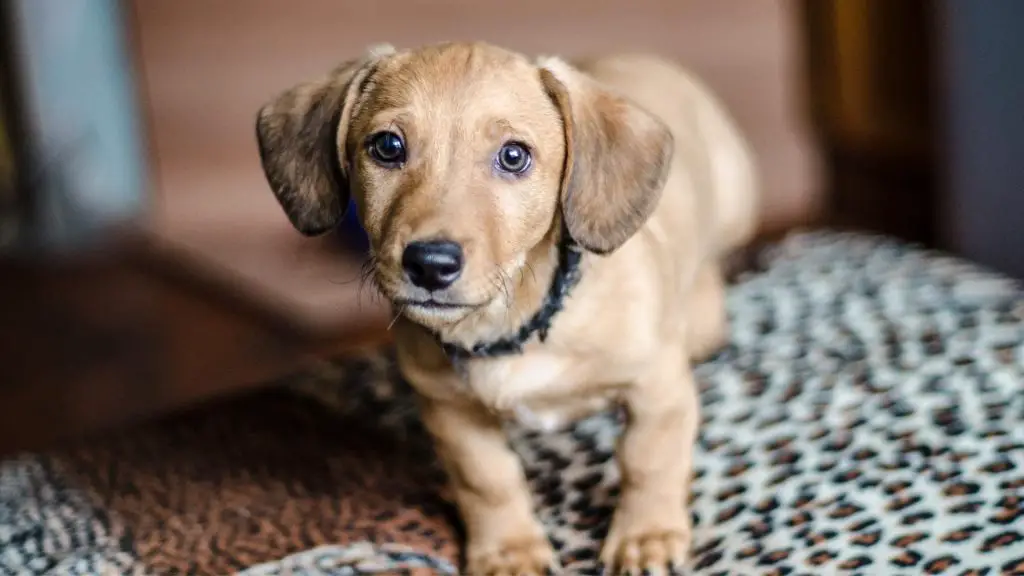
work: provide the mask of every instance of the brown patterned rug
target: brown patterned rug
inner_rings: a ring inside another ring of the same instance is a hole
[[[212,405],[163,421],[91,441],[79,447],[43,457],[21,458],[24,474],[39,476],[32,482],[64,491],[74,487],[94,519],[94,533],[84,538],[123,552],[124,560],[116,569],[146,574],[231,574],[294,554],[330,545],[361,561],[378,561],[379,551],[351,547],[364,543],[400,545],[383,549],[393,555],[414,551],[435,556],[408,559],[410,567],[421,564],[445,571],[456,558],[459,542],[453,509],[438,497],[442,479],[424,436],[399,437],[400,432],[374,422],[373,411],[359,417],[337,413],[304,396],[282,390],[272,390]],[[64,545],[88,545],[69,535]],[[346,376],[357,379],[362,370],[355,367]],[[84,573],[99,573],[100,566],[90,566]],[[47,568],[61,574],[60,563]]]
[[[761,269],[732,286],[728,302],[734,325],[732,342],[720,355],[697,368],[705,421],[697,451],[692,498],[695,546],[687,574],[738,574],[1024,574],[1024,296],[1016,283],[959,261],[883,239],[825,233],[794,237],[765,253]],[[277,387],[94,440],[58,453],[27,455],[0,462],[0,574],[193,574],[269,576],[457,573],[461,537],[455,512],[445,499],[430,443],[415,414],[409,390],[396,373],[389,351],[373,350],[363,356],[317,366]],[[541,436],[510,428],[510,442],[522,457],[538,511],[569,574],[596,574],[595,556],[619,491],[613,451],[620,420],[611,413],[596,415],[563,432]]]

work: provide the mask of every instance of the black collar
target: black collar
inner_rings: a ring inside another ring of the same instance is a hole
[[[572,240],[565,230],[558,246],[558,264],[548,291],[537,312],[512,335],[493,341],[476,343],[470,348],[446,342],[435,333],[435,337],[447,356],[454,361],[475,358],[493,357],[517,354],[521,353],[526,342],[536,333],[541,343],[545,341],[556,313],[562,310],[573,287],[579,282],[581,274],[580,265],[583,253],[581,247]]]

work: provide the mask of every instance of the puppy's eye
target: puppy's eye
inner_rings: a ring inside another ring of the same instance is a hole
[[[368,150],[370,155],[379,163],[386,166],[392,166],[400,164],[405,161],[406,153],[404,143],[399,135],[388,131],[384,131],[373,134],[368,140]]]
[[[502,146],[497,155],[496,160],[497,166],[501,171],[513,174],[522,174],[530,167],[531,161],[531,157],[529,152],[525,146],[516,142],[509,142]]]

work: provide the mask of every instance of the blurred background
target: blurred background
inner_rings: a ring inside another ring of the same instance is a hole
[[[1008,274],[1024,278],[1024,48],[1024,3],[1007,0],[585,0],[523,0],[514,4],[475,0],[396,0],[386,3],[322,0],[0,0],[0,452],[25,449],[172,410],[216,396],[268,383],[316,357],[386,341],[386,309],[358,280],[362,243],[351,223],[324,239],[302,239],[288,224],[262,177],[254,140],[254,113],[273,94],[383,40],[404,48],[441,40],[486,40],[520,50],[574,56],[621,50],[648,50],[677,58],[704,78],[731,109],[759,155],[766,198],[762,227],[765,240],[798,228],[825,226],[877,231],[955,253]]]

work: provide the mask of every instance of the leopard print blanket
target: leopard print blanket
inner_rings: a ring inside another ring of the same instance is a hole
[[[794,236],[760,254],[760,268],[739,279],[728,295],[734,335],[727,349],[697,368],[705,420],[698,446],[691,503],[695,546],[686,574],[900,574],[1024,575],[1024,294],[1013,282],[961,261],[882,238],[821,232]],[[457,574],[460,534],[455,509],[444,499],[443,476],[388,350],[314,367],[275,390],[251,394],[54,453],[25,455],[0,463],[0,574],[239,574],[244,576],[353,574]],[[616,412],[593,416],[560,433],[543,436],[510,427],[511,443],[523,458],[539,514],[568,574],[596,574],[595,556],[618,495],[613,447],[621,422]]]

